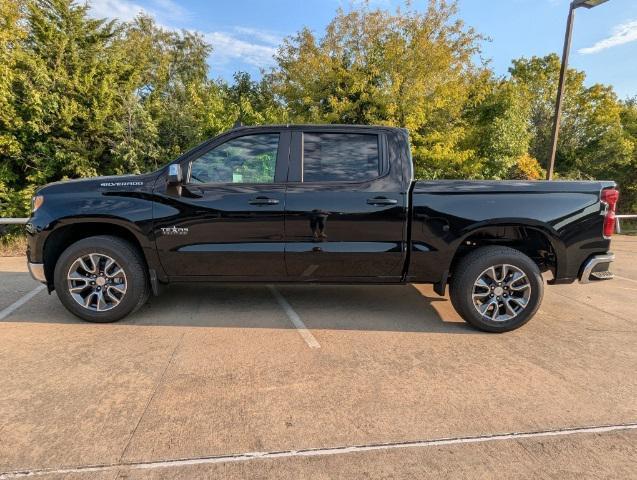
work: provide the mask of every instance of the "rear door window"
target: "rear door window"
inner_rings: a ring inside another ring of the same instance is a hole
[[[303,137],[303,171],[302,178],[304,182],[332,182],[341,181],[358,182],[370,180],[379,177],[381,169],[378,134],[342,133],[322,133],[304,132]]]

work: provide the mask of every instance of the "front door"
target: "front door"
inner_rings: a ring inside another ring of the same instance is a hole
[[[406,189],[399,165],[390,165],[386,138],[382,130],[346,127],[342,130],[314,128],[293,131],[289,180],[286,197],[286,264],[290,279],[305,281],[317,281],[400,282],[406,254],[406,222],[407,202]]]
[[[249,133],[231,132],[180,163],[186,177],[183,187],[170,187],[160,178],[156,186],[155,225],[156,244],[162,265],[169,276],[174,278],[207,277],[211,280],[267,280],[285,277],[284,248],[284,226],[285,180],[289,153],[290,135],[287,130],[263,130]]]

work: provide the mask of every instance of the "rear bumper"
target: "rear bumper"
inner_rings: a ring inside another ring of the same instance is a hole
[[[584,284],[596,281],[607,280],[612,279],[614,275],[610,270],[610,265],[614,260],[616,256],[612,253],[606,253],[608,254],[596,255],[591,257],[582,265],[581,272],[579,276],[579,282]]]
[[[28,262],[28,268],[31,275],[35,280],[45,284],[47,283],[44,271],[44,263],[36,263]]]

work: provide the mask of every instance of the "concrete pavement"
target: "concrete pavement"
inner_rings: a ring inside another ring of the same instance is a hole
[[[637,294],[637,237],[616,237],[612,243],[618,259],[614,269],[621,278],[600,284],[548,286],[540,313],[521,330],[502,335],[483,334],[465,326],[447,300],[436,296],[429,286],[281,286],[275,287],[320,346],[312,349],[267,286],[173,286],[126,321],[105,325],[85,324],[67,313],[54,296],[41,292],[0,322],[0,472],[13,479],[19,471],[40,472],[43,478],[303,478],[526,477],[545,478],[586,477],[629,478],[637,472],[637,429],[551,435],[465,444],[463,438],[522,432],[547,432],[576,427],[634,424],[637,420],[637,319],[633,311]],[[442,438],[458,439],[457,443],[310,455],[295,454],[273,458],[225,461],[204,459],[255,452],[273,452],[429,441]],[[0,259],[0,312],[36,286],[26,272],[23,258]]]

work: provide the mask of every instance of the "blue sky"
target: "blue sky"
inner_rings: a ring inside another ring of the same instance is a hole
[[[184,28],[201,32],[215,49],[210,59],[211,76],[231,79],[233,71],[244,70],[258,76],[260,68],[266,68],[272,64],[272,55],[281,39],[306,26],[320,35],[338,7],[348,8],[352,3],[345,0],[212,0],[88,0],[94,15],[129,20],[141,11],[152,14],[161,24],[171,28]],[[491,39],[483,44],[483,57],[491,60],[491,65],[498,75],[505,75],[512,59],[522,56],[544,55],[550,52],[561,52],[569,0],[459,0],[459,15],[466,23]],[[637,96],[637,0],[610,0],[591,10],[581,8],[576,11],[570,65],[586,72],[589,84],[597,82],[613,85],[620,97]],[[398,0],[371,0],[372,6],[393,9],[402,2]],[[411,3],[417,8],[423,8],[426,0],[415,0]]]

